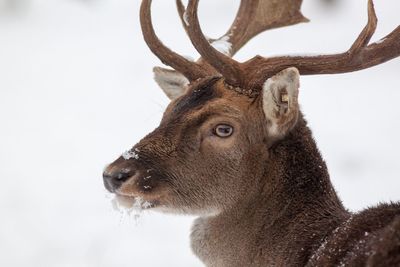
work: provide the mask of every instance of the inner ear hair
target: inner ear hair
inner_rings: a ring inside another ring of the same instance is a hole
[[[263,87],[263,108],[266,119],[269,124],[268,128],[271,135],[276,137],[283,136],[293,127],[297,120],[299,107],[298,106],[299,73],[296,68],[289,68],[280,72],[266,81]]]
[[[287,92],[285,92],[281,94],[281,102],[288,104],[289,102],[289,96]]]

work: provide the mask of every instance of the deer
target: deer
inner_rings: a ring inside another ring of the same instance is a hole
[[[373,1],[368,0],[368,22],[348,51],[339,54],[308,56],[282,56],[268,57],[256,56],[244,62],[238,62],[232,58],[251,38],[268,30],[309,21],[301,12],[302,0],[241,0],[237,15],[225,35],[217,39],[208,39],[202,31],[197,13],[199,0],[189,0],[186,6],[180,0],[176,0],[179,17],[189,38],[201,57],[194,62],[166,47],[156,35],[151,18],[151,0],[141,0],[140,19],[144,39],[151,51],[166,65],[173,69],[154,67],[155,81],[171,100],[158,127],[108,166],[103,173],[103,181],[106,189],[121,199],[134,202],[140,198],[143,208],[163,212],[196,215],[190,236],[193,253],[207,266],[400,266],[400,203],[382,203],[359,212],[350,212],[344,207],[331,182],[328,170],[300,108],[298,99],[301,75],[337,74],[363,70],[397,58],[400,54],[400,26],[378,42],[370,43],[377,26],[377,18]]]

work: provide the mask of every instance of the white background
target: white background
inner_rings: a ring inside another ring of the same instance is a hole
[[[132,218],[113,211],[102,183],[102,168],[157,126],[168,100],[153,82],[151,68],[161,63],[149,51],[142,39],[138,18],[140,0],[0,0],[0,266],[203,266],[190,251],[189,235],[192,218],[150,213],[143,214],[136,224]],[[328,164],[333,183],[345,205],[355,211],[382,201],[400,201],[400,158],[400,119],[400,60],[398,59],[377,67],[352,74],[302,77],[300,102],[322,153]],[[265,55],[309,53],[332,53],[347,50],[366,23],[367,0],[336,0],[337,4],[329,5],[327,0],[304,0],[303,13],[311,19],[311,23],[270,31],[256,38],[237,55],[236,59],[245,60],[257,54]],[[186,37],[177,17],[173,0],[155,0],[153,7],[155,24],[160,37],[167,45],[180,53],[193,56],[197,55]],[[203,27],[208,36],[216,37],[225,32],[232,20],[239,4],[238,0],[202,0],[200,7],[200,16]],[[374,40],[378,40],[400,24],[398,0],[375,1],[380,22]]]

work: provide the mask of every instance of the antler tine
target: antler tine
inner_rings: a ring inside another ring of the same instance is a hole
[[[188,34],[188,25],[186,9],[185,5],[183,4],[181,0],[176,0],[176,5],[179,16],[180,19],[183,27],[187,34]],[[208,38],[209,42],[212,42],[216,40],[217,39]],[[201,60],[200,61],[201,63]]]
[[[181,0],[176,0],[176,4],[180,19],[185,30],[189,36],[193,44],[203,57],[197,62],[206,69],[210,69],[209,64],[224,76],[227,82],[233,85],[240,86],[243,74],[241,68],[241,64],[231,59],[241,47],[258,34],[269,29],[286,26],[309,21],[299,11],[303,0],[280,0],[279,5],[273,0],[241,0],[240,6],[237,14],[230,28],[226,34],[218,39],[209,39],[205,38],[200,28],[197,15],[198,1],[190,1],[187,9]],[[223,54],[208,44],[217,40],[231,46]]]
[[[368,5],[368,22],[359,36],[355,41],[352,46],[349,50],[349,53],[356,53],[360,51],[363,47],[367,46],[375,32],[377,27],[377,23],[378,21],[375,10],[374,5],[372,0],[369,0]]]
[[[375,43],[368,44],[375,31],[377,22],[373,1],[369,0],[368,5],[368,23],[359,36],[348,51],[340,54],[315,56],[310,57],[292,56],[265,58],[258,56],[243,63],[243,69],[248,74],[246,78],[246,85],[252,88],[257,88],[261,87],[265,79],[288,67],[296,67],[302,75],[327,74],[347,73],[364,69],[375,66],[400,56],[400,25],[386,37]]]
[[[288,26],[295,24],[310,21],[304,17],[300,11],[302,0],[281,0],[278,6],[275,1],[267,0],[241,0],[241,2],[236,16],[231,26],[226,34],[216,40],[224,38],[232,44],[231,48],[229,52],[231,56],[235,55],[237,51],[247,43],[247,42],[260,33],[273,28]],[[186,9],[181,0],[176,0],[176,5],[183,26],[186,32],[188,31],[187,23],[187,19],[185,11]]]
[[[243,71],[241,68],[241,64],[234,60],[230,57],[220,52],[210,45],[207,39],[204,35],[199,24],[197,12],[199,0],[190,0],[186,12],[187,20],[188,24],[187,28],[187,32],[192,43],[196,49],[200,54],[206,62],[213,66],[225,79],[229,84],[236,86],[241,86],[241,80],[243,77]]]
[[[278,6],[277,1],[265,0],[241,0],[240,6],[238,12],[232,25],[226,34],[224,36],[229,36],[229,42],[232,43],[231,54],[232,56],[251,39],[260,33],[270,29],[293,25],[299,23],[310,21],[303,16],[300,10],[303,0],[280,0]]]
[[[202,66],[190,61],[169,49],[159,40],[155,33],[152,22],[151,15],[151,6],[152,0],[143,0],[141,5],[140,14],[140,19],[142,30],[143,36],[148,46],[155,55],[165,64],[170,66],[176,70],[180,72],[187,78],[191,81],[193,81],[199,78],[207,76],[210,73],[202,67]]]
[[[185,17],[186,13],[185,14],[186,8],[184,4],[183,4],[181,0],[176,0],[176,4],[178,13],[183,26],[186,32],[188,32],[187,24],[186,19]]]

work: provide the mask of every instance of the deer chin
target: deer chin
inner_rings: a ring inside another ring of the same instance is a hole
[[[167,193],[167,190],[160,190],[156,193],[144,193],[140,191],[134,190],[130,187],[122,187],[122,188],[114,192],[115,196],[112,201],[115,208],[119,210],[124,209],[130,211],[134,210],[138,211],[145,210],[150,210],[166,214],[187,215],[205,217],[212,217],[218,215],[221,211],[219,208],[215,207],[202,208],[186,207],[175,202],[173,197]]]
[[[112,200],[113,204],[116,209],[137,210],[148,210],[154,208],[158,205],[158,201],[154,199],[149,199],[142,196],[136,195],[129,195],[123,194],[116,192],[115,195],[114,199]]]
[[[114,191],[115,196],[114,200],[120,208],[124,208],[131,209],[133,208],[146,210],[155,208],[164,205],[166,201],[165,197],[165,193],[160,186],[156,186],[149,188],[141,186],[140,185],[138,177],[133,177],[126,182],[118,189]]]
[[[200,209],[189,208],[181,207],[171,207],[164,205],[157,205],[159,206],[155,206],[154,210],[158,212],[165,213],[165,214],[186,215],[200,217],[214,217],[220,214],[221,214],[222,211],[216,208]]]

